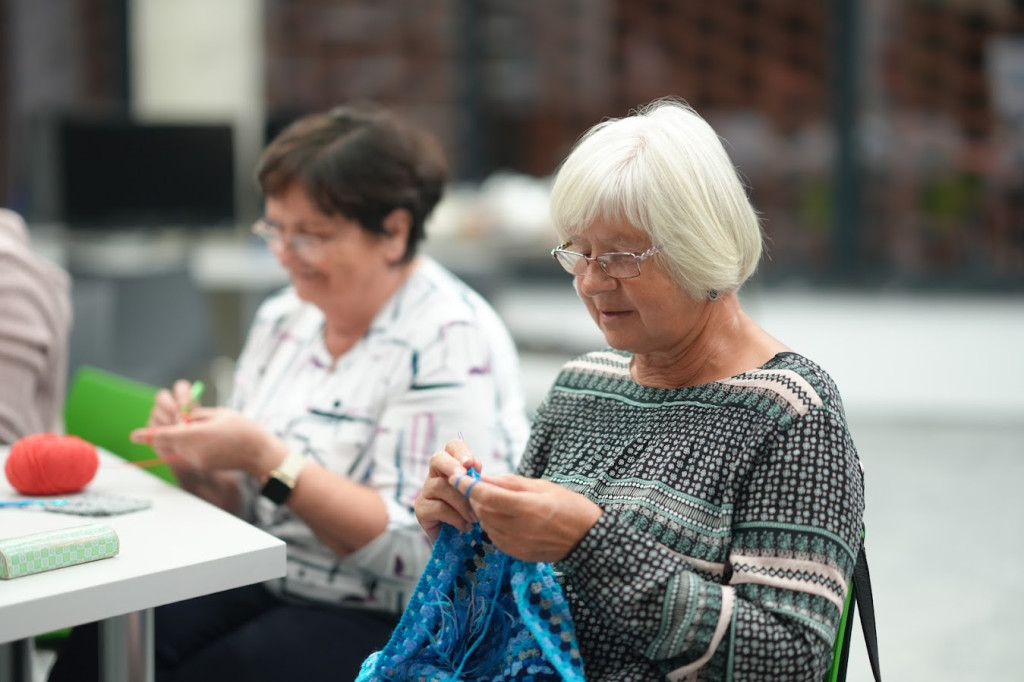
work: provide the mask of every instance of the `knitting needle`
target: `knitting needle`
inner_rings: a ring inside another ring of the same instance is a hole
[[[166,462],[164,458],[157,457],[151,459],[132,461],[131,460],[124,462],[127,464],[142,468],[147,468],[160,465]]]
[[[147,468],[157,466],[161,464],[165,464],[179,457],[178,455],[170,455],[166,457],[159,457],[141,460],[126,460],[122,463],[142,468]]]
[[[0,500],[0,508],[13,507],[24,507],[37,505],[46,506],[65,506],[69,501],[65,499],[27,499],[25,500]]]

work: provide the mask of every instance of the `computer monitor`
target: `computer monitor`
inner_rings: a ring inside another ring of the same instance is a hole
[[[95,118],[63,118],[58,123],[55,132],[56,169],[54,183],[57,218],[69,228],[112,230],[163,227],[200,227],[233,226],[235,217],[235,152],[233,130],[230,124],[201,123],[145,123],[123,119]]]

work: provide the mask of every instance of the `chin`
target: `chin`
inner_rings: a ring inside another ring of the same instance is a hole
[[[632,352],[635,345],[621,335],[613,333],[610,333],[606,330],[602,330],[607,345],[616,350],[628,352]]]
[[[314,303],[323,296],[324,289],[322,283],[319,278],[311,277],[303,277],[291,276],[291,283],[298,297],[305,301]]]

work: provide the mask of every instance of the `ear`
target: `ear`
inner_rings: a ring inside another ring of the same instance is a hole
[[[382,220],[382,226],[385,232],[383,239],[387,245],[386,254],[391,262],[398,262],[405,253],[407,242],[411,229],[412,217],[409,210],[402,208],[395,208]]]

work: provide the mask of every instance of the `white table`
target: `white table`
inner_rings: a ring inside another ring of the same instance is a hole
[[[153,680],[152,609],[157,606],[283,576],[287,569],[284,542],[104,451],[99,470],[86,491],[150,499],[152,508],[117,516],[87,517],[49,512],[38,509],[0,508],[0,537],[13,537],[100,521],[115,530],[121,542],[118,556],[0,582],[0,644],[25,639],[37,634],[89,622],[101,621],[101,679],[113,681]],[[0,474],[0,499],[15,499],[19,495]],[[0,471],[6,458],[7,448],[0,447]]]

